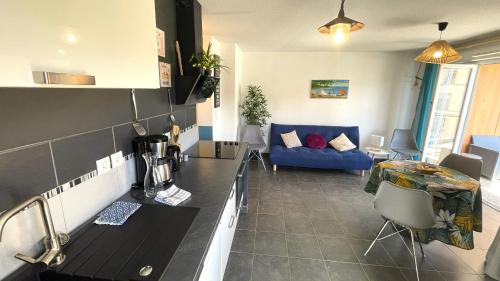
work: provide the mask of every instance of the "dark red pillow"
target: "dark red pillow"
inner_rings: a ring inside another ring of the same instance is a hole
[[[311,133],[313,134],[309,134],[306,139],[307,146],[310,148],[317,149],[322,149],[326,148],[327,144],[326,140],[322,135],[315,133]]]

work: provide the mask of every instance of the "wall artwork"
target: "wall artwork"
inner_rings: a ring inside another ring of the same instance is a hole
[[[156,29],[157,41],[158,56],[165,58],[165,32],[162,30],[158,28]]]
[[[349,80],[312,80],[311,85],[310,98],[341,98],[346,99],[348,96],[349,84]]]
[[[160,83],[160,87],[171,87],[171,69],[170,64],[162,62],[159,62]]]

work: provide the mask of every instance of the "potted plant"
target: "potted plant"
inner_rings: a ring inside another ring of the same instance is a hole
[[[212,53],[211,52],[211,43],[209,43],[207,50],[203,50],[201,54],[197,55],[193,54],[190,59],[189,62],[194,67],[199,68],[202,74],[213,75],[213,70],[217,68],[226,69],[227,69],[227,66],[221,65],[220,62],[220,58],[216,55]]]
[[[248,126],[246,127],[252,126],[260,128],[267,124],[267,119],[271,117],[271,115],[268,110],[266,97],[262,93],[261,86],[251,85],[248,88],[248,93],[245,98],[241,106],[242,111],[242,115],[245,119]]]

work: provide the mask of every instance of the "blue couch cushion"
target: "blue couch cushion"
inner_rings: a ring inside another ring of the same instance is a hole
[[[306,147],[298,147],[289,149],[282,145],[273,145],[270,149],[270,154],[271,162],[274,164],[289,166],[293,166],[314,168],[337,169],[367,170],[371,168],[372,163],[372,159],[362,151],[355,149],[343,152],[340,152],[332,148],[318,149],[313,149]]]

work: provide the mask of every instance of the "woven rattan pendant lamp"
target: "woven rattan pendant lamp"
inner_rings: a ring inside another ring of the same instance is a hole
[[[441,32],[439,40],[434,42],[430,45],[419,55],[414,60],[425,63],[438,64],[444,64],[458,61],[463,57],[445,40],[441,39],[442,32],[447,28],[448,22],[442,22],[438,23],[439,32]]]
[[[364,23],[345,17],[344,6],[345,0],[341,0],[341,7],[338,14],[337,18],[336,18],[320,27],[318,29],[319,32],[325,34],[329,34],[333,43],[336,44],[341,44],[347,41],[349,37],[349,33],[362,29],[365,25]]]

